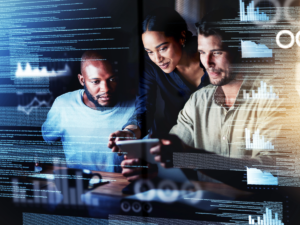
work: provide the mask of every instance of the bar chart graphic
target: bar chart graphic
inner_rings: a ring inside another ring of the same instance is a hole
[[[259,7],[254,8],[254,1],[251,1],[247,7],[246,11],[245,8],[245,3],[241,0],[240,1],[240,21],[269,21],[269,17],[263,12],[261,12],[259,11]]]
[[[263,218],[260,218],[260,216],[258,216],[256,222],[254,218],[253,220],[251,215],[249,215],[249,225],[284,225],[284,223],[279,219],[278,218],[278,213],[275,213],[274,218],[272,216],[272,210],[268,208],[266,208],[266,212],[263,214]]]
[[[231,222],[225,222],[221,224],[234,225],[248,224],[271,225],[276,225],[274,224],[283,225],[283,202],[267,201],[260,202],[250,201],[223,200],[213,199],[206,199],[202,198],[201,201],[209,206],[215,209],[210,212],[196,212],[196,214],[201,215],[206,215],[215,216],[219,222],[223,218]],[[206,223],[209,224],[217,224],[211,221],[213,223]]]
[[[256,130],[252,137],[253,142],[251,144],[251,140],[250,129],[249,131],[246,127],[245,130],[245,139],[246,149],[267,149],[272,150],[274,149],[274,145],[272,145],[272,143],[268,141],[265,141],[264,136],[260,136],[260,132],[259,129]]]
[[[277,99],[279,98],[277,94],[276,96],[276,93],[273,93],[273,86],[271,86],[269,87],[269,91],[267,91],[267,84],[265,82],[261,81],[260,84],[261,84],[259,88],[258,89],[257,94],[253,89],[252,92],[251,91],[252,95],[251,97],[249,92],[248,94],[245,89],[244,91],[243,89],[243,99],[247,100],[248,99]]]

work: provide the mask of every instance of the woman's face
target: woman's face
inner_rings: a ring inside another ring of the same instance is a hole
[[[178,42],[172,37],[166,37],[164,33],[165,32],[151,31],[146,31],[146,32],[142,34],[142,39],[144,47],[149,56],[152,61],[162,69],[165,73],[169,73],[173,71],[175,69],[179,62],[181,58],[182,54],[182,45]]]

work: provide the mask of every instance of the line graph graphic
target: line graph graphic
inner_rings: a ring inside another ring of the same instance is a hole
[[[59,70],[55,71],[55,70],[48,71],[46,67],[42,67],[41,69],[37,68],[32,68],[30,64],[31,63],[26,63],[25,69],[22,68],[21,63],[18,63],[17,65],[17,69],[15,75],[15,76],[20,78],[29,77],[47,77],[64,76],[69,75],[71,74],[71,70],[69,66],[66,63],[63,70]]]
[[[17,110],[23,112],[27,115],[29,115],[33,110],[43,106],[49,107],[51,106],[50,104],[53,99],[52,95],[50,99],[49,100],[49,101],[44,100],[40,101],[37,97],[34,97],[32,101],[27,105],[26,106],[18,105]]]

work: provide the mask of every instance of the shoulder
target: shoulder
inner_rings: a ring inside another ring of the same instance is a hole
[[[214,92],[215,94],[216,87],[211,84],[208,85],[196,91],[192,94],[190,98],[191,100],[196,102],[197,101],[206,101],[210,100],[213,96]]]
[[[54,104],[57,106],[67,106],[73,103],[77,102],[81,99],[83,91],[83,89],[82,89],[66,93],[57,97],[55,100]]]
[[[208,104],[209,106],[212,102],[213,97],[216,87],[212,85],[208,85],[208,86],[202,88],[193,93],[190,97],[185,106],[185,109],[191,112],[194,111],[194,110],[198,111],[203,109],[209,107]],[[204,107],[197,107],[199,106],[206,106]],[[192,111],[190,111],[191,109]]]
[[[135,110],[135,98],[131,96],[125,96],[127,97],[123,97],[120,101],[120,107],[134,108]]]

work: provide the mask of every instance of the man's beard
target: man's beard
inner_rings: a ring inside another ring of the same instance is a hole
[[[114,105],[112,104],[108,106],[104,106],[98,103],[98,101],[93,98],[93,97],[86,87],[85,83],[84,85],[84,89],[87,97],[95,106],[97,110],[102,111],[109,109],[112,109],[110,108]]]
[[[236,78],[236,74],[231,72],[229,77],[221,77],[221,79],[216,81],[211,79],[209,75],[210,82],[212,85],[217,86],[223,86],[229,83]],[[216,70],[218,71],[211,71],[214,72],[224,72],[222,71]],[[208,74],[210,73],[207,70]]]
[[[210,83],[214,86],[223,86],[227,84],[231,81],[233,80],[231,79],[229,79],[225,77],[221,78],[221,79],[217,81],[213,81],[209,78],[210,79]]]

